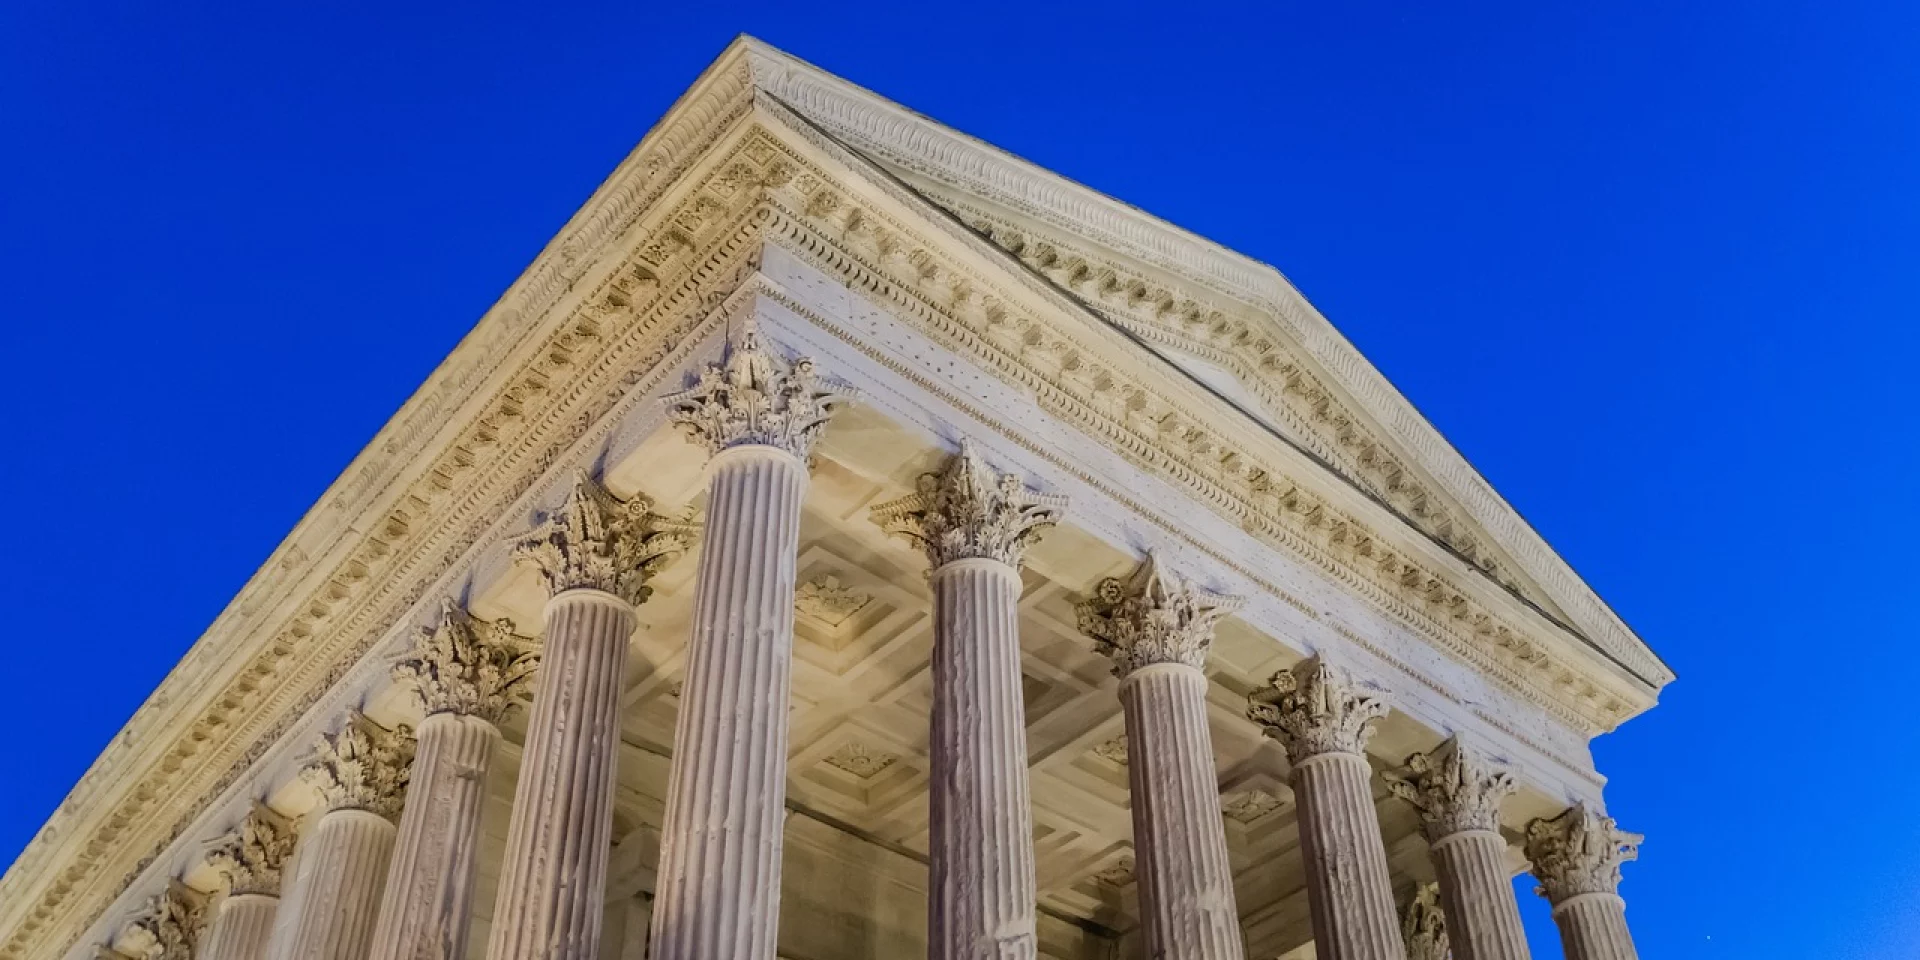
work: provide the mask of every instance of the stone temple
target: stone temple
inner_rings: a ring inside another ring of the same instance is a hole
[[[1609,819],[1588,742],[1651,706],[1672,672],[1279,273],[743,37],[705,71],[317,503],[93,765],[0,883],[0,960],[899,960],[1514,959],[1528,956],[1513,878],[1529,871],[1552,906],[1568,958],[1633,958],[1619,880],[1640,839]]]

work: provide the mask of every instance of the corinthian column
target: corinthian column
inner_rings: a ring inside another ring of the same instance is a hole
[[[1624,902],[1618,893],[1621,863],[1635,859],[1644,836],[1620,830],[1613,819],[1593,812],[1582,801],[1555,818],[1534,820],[1527,827],[1526,848],[1534,876],[1541,882],[1536,891],[1549,899],[1567,960],[1634,960],[1638,957],[1624,917]]]
[[[1241,960],[1244,956],[1221,812],[1206,706],[1207,679],[1203,671],[1217,620],[1239,608],[1241,601],[1212,594],[1163,569],[1152,556],[1128,580],[1103,580],[1095,599],[1078,607],[1079,626],[1115,664],[1125,719],[1135,851],[1148,956],[1168,960]]]
[[[622,694],[629,642],[636,625],[634,608],[649,595],[648,577],[687,547],[693,528],[652,513],[652,502],[640,496],[621,502],[581,471],[562,505],[515,545],[514,559],[535,566],[548,586],[540,681],[528,722],[487,951],[490,960],[568,960],[597,957],[611,833]]]
[[[1067,503],[1064,497],[1031,492],[1016,474],[996,475],[966,442],[942,472],[921,477],[918,493],[874,508],[872,516],[888,530],[922,546],[930,559],[935,618],[932,715],[930,725],[930,810],[929,957],[933,960],[1030,960],[1036,955],[1034,862],[1018,619],[1022,555],[1041,530],[1057,523]]]
[[[288,821],[258,801],[236,829],[216,842],[208,852],[208,864],[221,874],[227,886],[208,931],[200,960],[262,960],[266,955],[279,902],[282,867],[294,848],[295,835]]]
[[[1386,778],[1391,792],[1410,803],[1420,814],[1438,879],[1452,950],[1457,960],[1527,960],[1529,953],[1505,858],[1506,842],[1499,831],[1499,804],[1517,788],[1513,776],[1466,749],[1457,736],[1434,754],[1417,753],[1406,759],[1406,771]]]
[[[300,775],[320,793],[323,813],[300,845],[299,866],[291,892],[278,913],[268,952],[272,960],[364,960],[369,949],[396,831],[391,819],[401,806],[413,752],[412,738],[405,728],[388,731],[355,712],[337,733],[323,735],[313,758]]]
[[[124,951],[114,950],[116,954],[133,957],[137,960],[194,960],[200,936],[200,920],[204,906],[204,897],[177,881],[170,881],[165,891],[148,899],[140,913],[131,920],[119,940]]]
[[[393,679],[410,690],[426,716],[419,727],[408,802],[402,814],[382,908],[373,938],[371,960],[411,960],[464,957],[469,930],[481,821],[491,763],[500,737],[497,725],[512,703],[511,692],[528,678],[537,658],[530,642],[514,636],[511,622],[478,623],[447,600],[436,628],[420,630],[411,654],[393,666]]]
[[[1374,722],[1388,712],[1387,705],[1319,656],[1273,676],[1271,688],[1250,696],[1249,716],[1286,747],[1292,766],[1291,783],[1299,802],[1298,826],[1305,864],[1316,955],[1324,960],[1405,960],[1385,851],[1370,786],[1370,766],[1363,749]]]
[[[852,396],[848,389],[816,378],[810,359],[788,365],[761,347],[752,327],[728,347],[724,363],[707,367],[693,388],[665,399],[670,419],[711,452],[706,525],[663,824],[649,957],[655,960],[770,960],[774,957],[779,909],[797,548],[801,510],[808,482],[806,457],[833,412]]]

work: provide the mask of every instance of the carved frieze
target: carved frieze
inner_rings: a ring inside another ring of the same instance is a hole
[[[1345,670],[1335,666],[1322,657],[1315,657],[1274,675],[1269,686],[1249,696],[1248,716],[1269,736],[1282,742],[1294,764],[1315,756],[1330,753],[1362,754],[1375,722],[1390,712],[1387,702],[1373,689],[1354,682]]]
[[[651,499],[638,495],[624,501],[615,497],[584,471],[578,471],[566,499],[531,531],[514,542],[513,559],[537,568],[553,596],[571,589],[594,589],[614,594],[638,606],[652,593],[646,581],[660,568],[689,549],[697,528],[692,523],[655,514]]]
[[[984,558],[1019,567],[1026,550],[1043,530],[1058,522],[1067,505],[1066,497],[1029,490],[1017,473],[999,474],[986,464],[969,441],[962,441],[961,449],[940,472],[921,475],[916,493],[872,508],[872,519],[886,530],[924,548],[934,569],[960,559]]]
[[[1079,629],[1095,641],[1096,650],[1113,659],[1115,675],[1124,678],[1138,667],[1160,663],[1173,663],[1203,669],[1218,620],[1238,609],[1244,601],[1209,592],[1168,569],[1151,555],[1127,579],[1107,578],[1100,583],[1093,598],[1076,606]]]
[[[757,329],[750,325],[728,343],[723,362],[706,366],[690,389],[663,398],[669,419],[691,438],[716,454],[727,448],[744,445],[772,446],[804,459],[836,409],[852,401],[857,394],[851,387],[819,376],[810,357],[788,362],[762,345]]]
[[[1391,792],[1415,807],[1421,817],[1424,831],[1431,841],[1467,830],[1498,831],[1501,802],[1517,789],[1517,782],[1509,771],[1465,746],[1457,735],[1433,753],[1415,753],[1406,758],[1404,771],[1388,772],[1384,777]]]
[[[1539,882],[1536,892],[1557,904],[1573,896],[1591,893],[1617,893],[1623,863],[1636,859],[1644,836],[1620,830],[1614,819],[1596,812],[1580,801],[1556,817],[1532,820],[1526,829],[1525,852],[1532,864],[1532,873]]]
[[[207,852],[207,863],[223,877],[231,894],[238,895],[254,894],[278,896],[282,880],[282,868],[294,849],[297,836],[292,823],[262,803],[256,801],[251,811],[233,830],[215,842]]]

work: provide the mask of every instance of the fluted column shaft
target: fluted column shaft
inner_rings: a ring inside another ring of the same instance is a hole
[[[1431,842],[1431,858],[1436,872],[1450,946],[1455,960],[1528,960],[1529,952],[1505,856],[1507,843],[1498,831],[1474,829],[1459,831]]]
[[[199,960],[264,960],[267,956],[279,902],[276,896],[255,893],[228,895],[222,900],[210,925],[205,943],[199,953]]]
[[[664,818],[649,957],[659,960],[770,960],[774,956],[779,908],[798,533],[808,473],[800,457],[768,445],[742,445],[719,451],[711,462],[706,526]]]
[[[1343,752],[1327,752],[1295,760],[1291,780],[1299,806],[1298,826],[1306,868],[1310,911],[1315,933],[1316,955],[1324,960],[1404,960],[1405,952],[1395,908],[1384,845],[1370,784],[1371,770],[1365,755]]]
[[[367,957],[395,838],[395,825],[381,815],[365,810],[348,808],[327,811],[300,844],[294,885],[278,912],[268,954],[274,960],[362,960]]]
[[[1165,960],[1241,960],[1244,956],[1216,780],[1206,702],[1207,678],[1200,669],[1181,663],[1156,663],[1134,669],[1121,683],[1120,694],[1126,725],[1134,841],[1148,956]]]
[[[1626,924],[1624,900],[1616,893],[1594,892],[1576,895],[1553,905],[1553,915],[1560,932],[1564,954],[1567,960],[1637,960],[1637,952]]]
[[[929,956],[934,960],[1029,960],[1035,956],[1035,877],[1018,622],[1021,577],[1014,567],[994,559],[966,558],[943,564],[931,574],[936,619],[933,658],[933,699],[930,726],[930,885]]]
[[[500,736],[494,724],[478,717],[438,712],[426,717],[419,728],[408,800],[399,823],[396,848],[388,874],[384,902],[373,940],[371,960],[418,960],[423,957],[458,958],[464,956],[469,932],[482,817],[491,763]]]
[[[487,954],[490,960],[555,960],[596,956],[610,848],[621,701],[629,642],[637,621],[629,601],[597,589],[575,588],[556,593],[546,605],[542,675],[529,718]]]

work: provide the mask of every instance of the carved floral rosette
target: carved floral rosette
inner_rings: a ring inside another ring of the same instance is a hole
[[[652,593],[647,580],[668,562],[688,550],[698,528],[692,523],[655,514],[651,499],[638,495],[624,501],[615,497],[584,471],[577,471],[567,498],[531,531],[517,539],[513,546],[514,561],[530,564],[540,571],[552,596],[573,589],[592,589],[610,593],[638,606]]]
[[[1540,882],[1535,891],[1556,905],[1574,896],[1595,893],[1616,894],[1624,862],[1637,859],[1639,845],[1645,840],[1642,835],[1621,830],[1614,819],[1595,812],[1580,801],[1556,817],[1536,819],[1527,826],[1525,851],[1532,864],[1532,873]]]
[[[323,734],[312,758],[301,770],[301,777],[319,793],[326,811],[359,809],[392,819],[400,812],[414,751],[414,739],[405,725],[389,731],[355,711],[337,733]]]
[[[1095,597],[1076,606],[1079,629],[1095,641],[1097,651],[1113,659],[1115,675],[1123,678],[1139,667],[1160,663],[1173,663],[1203,669],[1218,620],[1241,608],[1244,600],[1211,593],[1165,568],[1151,555],[1128,579],[1108,578],[1099,583]]]
[[[762,346],[757,329],[749,324],[727,347],[724,362],[706,365],[690,389],[663,398],[669,419],[693,440],[715,453],[736,446],[754,445],[776,447],[804,460],[835,411],[857,398],[857,391],[847,385],[818,376],[811,358],[800,358],[789,364]]]
[[[253,894],[275,896],[279,893],[284,865],[294,848],[297,837],[291,822],[257,801],[251,812],[229,833],[213,843],[207,854],[208,864],[225,879],[230,893],[236,895]]]
[[[1501,802],[1517,789],[1517,783],[1510,772],[1467,748],[1457,735],[1441,748],[1430,753],[1416,753],[1406,758],[1403,771],[1386,773],[1385,779],[1391,793],[1413,805],[1420,815],[1426,835],[1431,842],[1468,830],[1498,831]]]
[[[412,650],[392,667],[393,680],[410,690],[425,714],[450,713],[476,717],[497,725],[514,703],[514,693],[529,683],[539,660],[537,648],[532,640],[516,635],[511,620],[486,622],[475,619],[448,599],[444,601],[437,626],[419,630]]]
[[[1374,722],[1390,711],[1387,702],[1353,681],[1344,670],[1329,663],[1325,657],[1315,657],[1272,676],[1270,687],[1249,696],[1248,716],[1262,727],[1266,734],[1282,742],[1295,765],[1314,756],[1332,753],[1364,755],[1364,745],[1371,735]]]
[[[1058,523],[1068,503],[1065,496],[1039,493],[1026,487],[1018,473],[999,474],[989,468],[970,442],[962,440],[961,449],[940,472],[921,475],[916,493],[874,507],[870,516],[888,532],[900,536],[924,548],[934,569],[961,559],[991,559],[1018,568],[1026,550],[1043,530]]]

